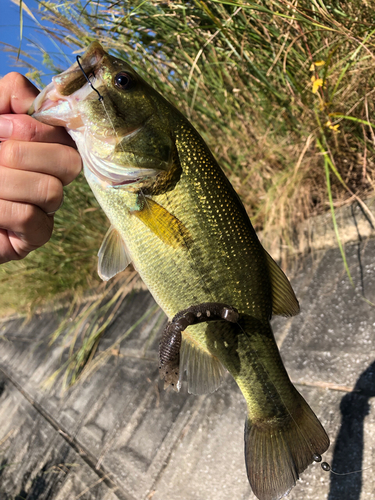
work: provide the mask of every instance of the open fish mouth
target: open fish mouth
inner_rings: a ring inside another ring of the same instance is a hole
[[[67,95],[64,87],[61,83],[61,76],[65,75],[70,77],[77,76],[77,71],[69,69],[60,75],[53,77],[52,82],[41,91],[28,111],[28,113],[41,122],[55,126],[63,126],[73,130],[78,129],[84,125],[81,112],[79,108],[79,103],[87,99],[94,99],[96,95],[92,87],[94,82],[87,82],[82,81],[82,86],[70,94]]]
[[[76,62],[68,69],[52,78],[52,82],[41,91],[28,111],[28,114],[45,123],[58,126],[64,126],[71,129],[75,129],[80,126],[79,121],[75,124],[74,120],[79,120],[79,113],[77,109],[78,102],[90,98],[94,98],[95,93],[93,88],[93,84],[101,84],[100,70],[103,59],[106,54],[102,47],[97,43],[93,43],[85,53],[80,64]],[[88,74],[91,78],[88,82]]]
[[[108,55],[98,43],[94,41],[82,56],[77,56],[77,60],[68,69],[53,77],[51,83],[41,91],[27,113],[41,122],[55,126],[63,126],[69,130],[76,130],[83,126],[87,126],[89,122],[93,123],[93,116],[89,116],[85,102],[98,100],[98,96],[103,99],[97,89],[100,88],[105,93],[109,82],[105,80],[109,64]],[[131,132],[136,128],[132,126],[133,130],[125,129],[125,133]],[[101,137],[106,139],[109,134],[105,134]]]

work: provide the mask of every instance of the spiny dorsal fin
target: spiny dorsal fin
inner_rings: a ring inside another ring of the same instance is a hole
[[[287,277],[278,265],[268,253],[266,250],[264,250],[267,258],[267,261],[272,288],[272,311],[274,315],[293,316],[299,313],[300,310],[298,301]]]
[[[178,391],[181,386],[184,372],[186,370],[188,386],[188,392],[197,395],[211,393],[217,390],[221,385],[225,370],[219,359],[198,347],[192,339],[183,331],[180,352],[179,376]]]
[[[170,246],[176,248],[188,245],[191,239],[190,235],[187,229],[181,221],[156,202],[150,198],[143,196],[140,201],[142,202],[142,209],[129,212],[139,219],[158,237],[165,243]]]
[[[116,229],[112,225],[107,232],[104,238],[98,253],[98,274],[103,281],[107,281],[118,273],[122,271],[131,263],[131,259],[124,241]]]

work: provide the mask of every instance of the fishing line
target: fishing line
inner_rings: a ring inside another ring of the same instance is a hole
[[[122,151],[126,154],[126,152],[123,147],[121,140],[116,130],[104,103],[104,98],[100,93],[94,86],[85,72],[80,62],[81,55],[77,55],[76,58],[79,67],[88,83],[91,87],[98,95],[98,99],[101,103],[111,127],[118,141],[118,145],[121,147]]]
[[[84,70],[80,62],[81,56],[77,54],[76,59],[79,67],[88,83],[92,89],[93,90],[97,93],[99,97],[98,96],[99,103],[100,101],[102,105],[108,120],[116,137],[121,148],[124,153],[126,153],[122,145],[120,138],[117,133],[113,123],[106,108],[104,101],[104,98],[97,89],[96,89]]]
[[[322,462],[322,464],[321,465],[324,471],[330,472],[336,475],[341,476],[345,476],[358,473],[372,468],[372,466],[370,466],[366,468],[358,470],[345,473],[339,473],[331,469],[330,465],[326,462]]]
[[[373,466],[370,466],[359,470],[343,473],[339,473],[333,470],[328,462],[322,462],[321,465],[322,469],[327,472],[331,472],[333,474],[340,476],[345,476],[357,473],[373,468]],[[321,462],[322,458],[320,454],[314,454],[312,459],[316,462]]]
[[[81,56],[77,54],[76,59],[78,65],[90,87],[98,94],[98,99],[101,103],[105,112],[105,113],[114,133],[123,152],[126,153],[126,152],[123,147],[120,137],[119,137],[112,121],[107,110],[104,102],[104,98],[97,89],[96,89],[84,70],[80,62]]]
[[[93,90],[97,93],[99,97],[98,100],[103,103],[103,97],[99,92],[93,85],[89,78],[85,72],[80,62],[81,55],[77,55],[76,58],[78,65],[84,76],[87,81]]]

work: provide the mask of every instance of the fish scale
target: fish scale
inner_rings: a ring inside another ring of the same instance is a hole
[[[109,279],[132,262],[155,299],[171,321],[169,330],[163,337],[166,385],[178,376],[177,390],[186,371],[189,391],[197,394],[215,391],[223,378],[224,366],[235,379],[246,400],[248,410],[245,427],[245,458],[249,483],[259,500],[278,500],[290,491],[302,471],[329,447],[329,439],[316,416],[291,382],[283,365],[269,322],[272,313],[292,316],[300,311],[297,300],[285,275],[261,245],[241,201],[202,138],[186,118],[149,85],[126,63],[107,54],[95,41],[81,58],[81,65],[75,64],[52,81],[37,98],[29,113],[38,120],[53,125],[64,125],[75,141],[83,160],[85,175],[99,203],[112,224],[99,251],[98,273],[105,279]],[[238,311],[238,321],[208,321],[195,324],[194,315],[211,303],[215,309],[222,303]],[[174,325],[172,318],[185,309],[189,316]],[[166,372],[172,357],[174,374]],[[185,325],[181,342],[178,334],[180,325]],[[88,81],[87,75],[94,75],[94,81]]]

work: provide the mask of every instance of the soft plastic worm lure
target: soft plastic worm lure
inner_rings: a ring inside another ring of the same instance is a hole
[[[177,386],[179,378],[179,362],[181,342],[181,333],[189,326],[204,322],[224,320],[234,323],[238,321],[239,315],[238,311],[232,307],[222,303],[209,302],[189,307],[175,315],[172,321],[168,322],[159,345],[159,365],[160,377],[165,379],[166,385]]]

